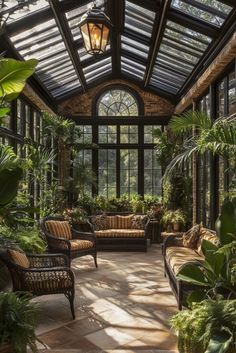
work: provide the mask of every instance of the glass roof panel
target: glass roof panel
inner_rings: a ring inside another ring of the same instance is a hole
[[[121,58],[121,71],[135,77],[136,78],[140,80],[142,80],[143,79],[146,67],[145,65],[142,65],[133,60],[131,60],[123,56]]]
[[[144,45],[144,44],[137,41],[138,40],[133,40],[130,38],[123,35],[121,37],[121,48],[125,50],[126,51],[133,53],[133,54],[141,57],[146,59],[148,57],[149,47],[150,46]]]
[[[99,78],[112,72],[112,62],[111,57],[110,57],[97,61],[94,63],[84,68],[83,69],[84,74],[87,82],[89,83]]]
[[[10,10],[10,11],[15,7],[20,5],[19,9],[14,11],[10,16],[7,21],[7,23],[11,23],[15,21],[16,20],[23,18],[28,15],[47,7],[49,7],[49,4],[47,0],[39,0],[35,1],[29,0],[24,2],[24,6],[22,6],[23,4],[21,1],[13,0],[5,0],[3,10]]]
[[[138,34],[142,34],[147,37],[150,38],[152,33],[153,24],[155,17],[155,12],[148,10],[145,8],[137,5],[131,2],[126,0],[125,13],[125,20],[124,27],[138,33]]]
[[[216,0],[194,0],[190,1],[182,0],[172,0],[171,6],[197,18],[199,18],[220,28],[224,22],[226,17],[229,13],[231,11],[231,7],[227,6]]]

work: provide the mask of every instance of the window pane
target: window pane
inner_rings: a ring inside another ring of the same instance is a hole
[[[218,102],[217,117],[221,117],[225,115],[225,109],[224,104],[225,106],[225,81],[222,81],[218,86]]]
[[[157,195],[161,195],[162,191],[162,181],[161,183],[162,176],[162,172],[161,167],[158,163],[156,158],[155,151],[151,149],[145,149],[144,152],[144,194]]]
[[[79,139],[79,143],[88,143],[88,144],[92,143],[92,126],[90,125],[80,125],[77,127],[79,127],[81,134],[80,138]]]
[[[235,72],[233,71],[234,72],[230,73],[229,77],[228,98],[228,105],[229,103],[228,111],[229,115],[230,115],[236,112],[236,85]]]
[[[120,152],[120,191],[121,195],[125,193],[129,194],[138,192],[138,150],[124,149],[123,148]]]
[[[155,125],[149,125],[151,126],[147,125],[149,126],[144,126],[144,143],[155,143],[155,140],[154,133],[156,129],[160,129],[161,131],[162,127],[161,126]]]
[[[112,126],[100,125],[99,128],[99,143],[116,143],[117,141],[117,128],[116,126]]]
[[[117,196],[116,195],[116,150],[112,149],[104,150],[106,149],[100,149],[98,152],[99,161],[98,180],[98,191],[99,195],[102,195],[108,198]]]
[[[136,144],[138,143],[138,126],[134,126],[130,125],[131,126],[125,125],[124,126],[120,126],[120,141],[121,143]]]

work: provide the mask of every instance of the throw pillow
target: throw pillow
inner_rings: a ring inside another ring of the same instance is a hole
[[[149,218],[145,215],[134,215],[132,216],[131,225],[131,229],[142,229],[142,230],[144,229],[148,219]]]
[[[101,214],[103,215],[92,216],[90,219],[91,222],[94,227],[95,232],[96,231],[101,230],[108,229],[108,223],[107,216],[105,214]]]
[[[20,266],[25,268],[29,268],[30,266],[29,260],[25,254],[25,253],[16,250],[10,249],[7,250],[8,255],[11,260],[11,261]]]
[[[197,224],[193,226],[193,227],[183,234],[183,243],[184,247],[193,248],[191,249],[196,249],[200,234],[200,225]]]
[[[215,232],[203,227],[201,227],[200,231],[200,235],[197,244],[197,251],[200,256],[204,256],[204,255],[201,249],[202,244],[203,240],[206,240],[218,246],[219,240]]]
[[[132,223],[132,219],[133,215],[131,215],[125,216],[117,215],[117,228],[120,229],[131,229]]]

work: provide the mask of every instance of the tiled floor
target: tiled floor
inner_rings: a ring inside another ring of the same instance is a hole
[[[41,313],[40,322],[37,330],[37,334],[53,353],[106,353],[151,353],[176,351],[176,337],[170,332],[168,318],[177,311],[175,299],[163,274],[161,250],[159,245],[152,245],[146,253],[132,252],[107,252],[99,253],[98,262],[99,268],[95,269],[92,257],[73,260],[72,267],[76,276],[76,320],[72,321],[68,302],[64,296],[46,296],[36,299],[40,303]]]

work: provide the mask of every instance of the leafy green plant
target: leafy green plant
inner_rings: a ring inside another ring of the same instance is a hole
[[[169,225],[173,225],[174,223],[178,223],[179,225],[184,226],[186,223],[186,216],[183,212],[182,210],[178,209],[176,210],[171,210],[165,211],[162,217],[162,224],[166,227]]]
[[[228,157],[235,156],[236,148],[236,116],[225,118],[220,118],[214,121],[204,113],[196,111],[189,111],[180,115],[174,116],[169,123],[171,129],[176,135],[191,132],[195,128],[196,133],[187,138],[183,141],[182,148],[183,150],[173,158],[166,169],[164,177],[168,177],[179,169],[186,165],[194,154],[201,155],[209,151],[224,157]]]
[[[17,246],[27,253],[44,253],[46,250],[46,244],[45,242],[42,238],[39,231],[36,227],[21,227],[17,229],[13,229],[9,227],[2,225],[0,225],[0,235],[1,243],[2,247]]]
[[[11,147],[7,146],[0,145],[0,209],[7,206],[16,196],[19,184],[20,181],[23,175],[23,170],[21,166],[18,158]]]
[[[63,213],[64,218],[71,224],[74,225],[84,224],[87,222],[88,218],[87,212],[81,208],[77,207],[78,208],[66,209]]]
[[[28,345],[33,353],[37,352],[35,329],[37,321],[38,308],[37,308],[36,304],[30,302],[31,296],[28,294],[23,292],[19,293],[1,292],[0,295],[0,344],[10,344],[13,348],[14,352],[19,353],[26,353],[26,346]]]
[[[225,199],[224,201],[221,208],[221,213],[216,221],[215,225],[216,231],[222,245],[227,244],[231,242],[235,239],[236,231],[236,198],[232,199],[233,200]]]
[[[185,310],[178,313],[172,317],[171,322],[172,326],[177,333],[178,331],[178,347],[180,353],[232,353],[236,351],[236,300],[220,300],[214,301],[209,299],[201,302],[193,304],[192,310]]]
[[[84,195],[79,195],[78,199],[75,204],[76,207],[80,207],[84,209],[87,213],[87,214],[92,215],[95,211],[95,203],[94,198],[90,196],[87,194],[82,194]]]
[[[216,299],[222,295],[227,296],[228,298],[232,297],[236,298],[235,274],[236,256],[236,241],[224,246],[217,246],[208,241],[203,240],[202,245],[202,250],[204,257],[197,263],[186,264],[182,266],[177,275],[178,279],[183,281],[201,287],[198,291],[194,292],[189,296],[188,300],[189,306],[195,301],[200,301],[204,298],[209,298]]]
[[[26,81],[34,72],[37,64],[37,60],[32,59],[25,61],[21,61],[9,58],[0,58],[0,118],[4,117],[8,112],[9,114],[10,109],[7,105],[7,102],[11,101],[17,98],[17,97],[22,91],[25,85]]]

